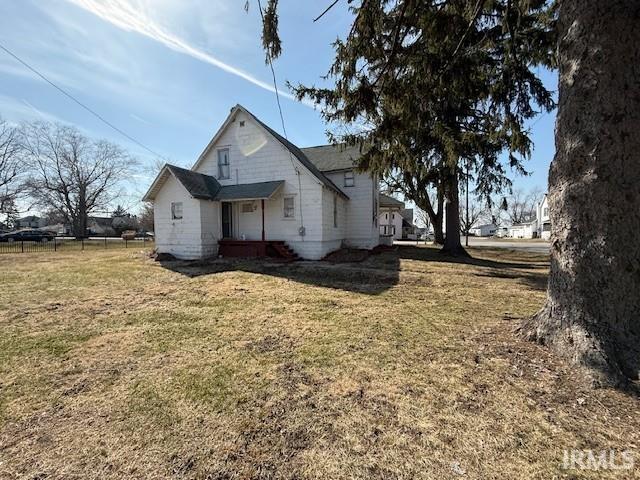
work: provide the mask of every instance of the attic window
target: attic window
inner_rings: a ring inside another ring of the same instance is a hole
[[[244,121],[240,121],[239,124],[240,127],[244,127],[245,125],[245,121],[243,120]]]

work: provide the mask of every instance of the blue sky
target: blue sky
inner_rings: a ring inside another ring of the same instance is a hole
[[[265,64],[260,42],[260,20],[256,0],[250,0],[249,12],[244,12],[244,0],[5,0],[0,3],[0,43],[121,129],[173,163],[190,166],[235,104],[240,103],[277,130],[281,130],[269,69]],[[348,30],[351,17],[342,1],[317,23],[311,22],[324,8],[326,2],[281,0],[280,15],[283,55],[275,64],[279,86],[285,94],[282,103],[289,138],[300,147],[326,143],[325,127],[316,109],[287,97],[285,82],[320,85],[333,57],[331,42]],[[11,121],[45,119],[73,124],[91,136],[107,138],[127,148],[147,167],[134,177],[130,186],[132,201],[144,191],[152,179],[153,155],[122,137],[61,94],[4,52],[0,50],[0,116]],[[555,112],[540,117],[531,122],[535,150],[528,165],[531,177],[515,177],[515,186],[526,189],[536,186],[546,189],[548,168],[554,152],[553,135]],[[549,72],[542,72],[547,85],[555,89],[556,77]]]

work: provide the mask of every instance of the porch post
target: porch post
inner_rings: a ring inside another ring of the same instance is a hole
[[[262,240],[264,243],[265,239],[265,222],[264,199],[261,199],[261,203],[262,223]]]

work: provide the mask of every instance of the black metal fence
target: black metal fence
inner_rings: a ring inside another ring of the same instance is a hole
[[[50,252],[87,251],[111,249],[140,248],[154,248],[154,243],[152,239],[143,238],[131,240],[126,240],[119,238],[93,238],[87,239],[57,238],[50,240],[37,242],[33,241],[22,241],[18,240],[11,242],[0,242],[0,254],[17,253]]]

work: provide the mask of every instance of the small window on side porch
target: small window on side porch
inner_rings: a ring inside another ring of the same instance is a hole
[[[182,202],[172,202],[171,205],[171,214],[172,220],[178,220],[183,218],[183,206]]]
[[[283,203],[283,217],[289,219],[295,218],[295,196],[285,196]]]

